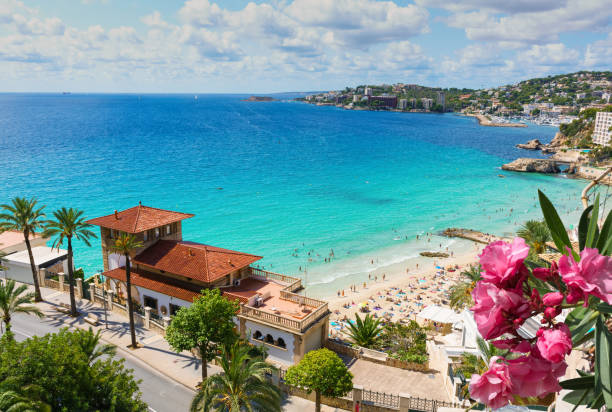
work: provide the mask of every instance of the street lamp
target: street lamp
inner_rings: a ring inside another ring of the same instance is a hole
[[[103,288],[103,300],[104,306],[105,324],[105,329],[108,329],[107,309],[107,297],[106,288]]]

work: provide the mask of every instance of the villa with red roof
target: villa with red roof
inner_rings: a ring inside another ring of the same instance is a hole
[[[182,221],[195,215],[138,205],[132,208],[89,220],[89,224],[100,226],[104,272],[107,288],[114,291],[122,300],[126,297],[125,258],[112,252],[111,247],[115,239],[123,233],[133,234],[144,245],[131,258],[132,298],[143,307],[150,307],[153,314],[163,317],[171,317],[180,307],[189,305],[202,289],[218,288],[226,298],[240,301],[240,309],[235,320],[240,334],[254,343],[267,346],[269,356],[272,360],[288,365],[298,362],[306,352],[323,346],[328,334],[329,309],[326,302],[296,294],[302,287],[300,279],[259,269],[250,265],[260,260],[260,256],[182,240]]]

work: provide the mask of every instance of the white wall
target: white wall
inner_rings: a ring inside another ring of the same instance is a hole
[[[33,281],[31,267],[30,265],[22,265],[16,262],[3,262],[3,265],[8,269],[2,273],[2,277],[8,279],[12,279],[18,282],[29,284],[33,284]]]
[[[290,333],[247,320],[245,324],[246,328],[246,335],[249,337],[249,341],[254,344],[259,346],[264,345],[268,350],[268,355],[270,359],[288,365],[293,365],[294,343],[294,335]],[[281,337],[285,342],[287,349],[282,349],[262,342],[258,340],[252,339],[256,331],[260,331],[264,337],[269,334],[276,340]]]
[[[324,325],[324,322],[320,322],[312,328],[314,328],[306,338],[305,347],[304,349],[306,353],[312,350],[315,350],[321,348],[321,333],[322,333],[321,329]]]
[[[144,294],[152,298],[157,299],[158,303],[158,308],[151,308],[158,310],[160,315],[162,315],[161,308],[163,306],[165,306],[166,310],[165,316],[169,316],[169,312],[170,308],[169,304],[171,303],[175,305],[182,306],[190,306],[191,303],[177,298],[166,295],[137,286],[139,294],[139,302],[144,308]]]

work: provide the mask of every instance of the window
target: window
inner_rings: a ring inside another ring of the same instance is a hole
[[[169,305],[170,312],[170,316],[174,316],[176,313],[181,307],[180,305],[175,305],[171,303]]]
[[[284,348],[286,348],[286,345],[283,339],[282,338],[278,338],[276,345],[279,347]]]
[[[112,240],[114,237],[114,230],[112,229],[110,229],[110,234],[109,236]]]
[[[167,225],[166,228],[166,235],[170,235],[171,233],[171,225]]]
[[[270,344],[274,344],[274,340],[272,336],[269,334],[267,334],[265,338],[265,342]]]
[[[254,335],[253,336],[254,339],[257,340],[262,340],[262,333],[260,331],[256,331]]]
[[[158,238],[159,238],[160,234],[160,232],[159,228],[155,228],[155,237]]]
[[[155,311],[159,310],[158,309],[158,303],[157,299],[145,295],[143,296],[144,302],[144,306],[147,307],[147,306],[152,308]]]
[[[143,238],[145,242],[148,241],[148,231],[144,231],[143,234]]]

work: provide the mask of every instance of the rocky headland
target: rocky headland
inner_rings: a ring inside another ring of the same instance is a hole
[[[250,96],[249,98],[245,99],[243,99],[243,101],[254,102],[266,102],[275,101],[275,99],[271,97],[267,96]]]
[[[522,172],[528,172],[549,173],[547,174],[556,173],[560,173],[560,169],[558,166],[556,161],[548,159],[519,158],[507,164],[502,165],[502,169],[504,170]]]

